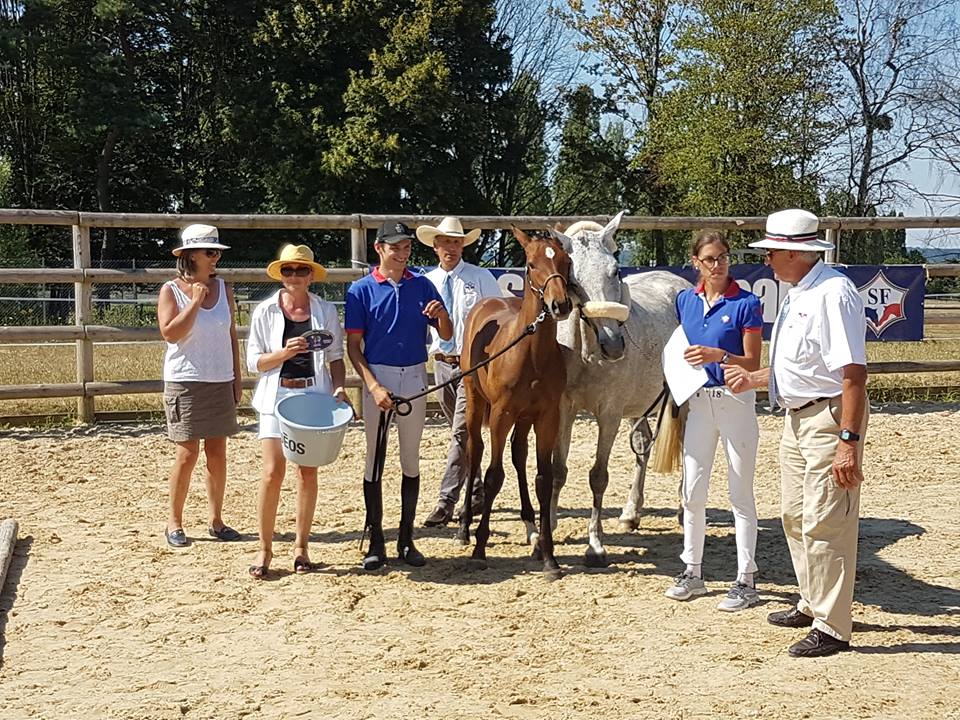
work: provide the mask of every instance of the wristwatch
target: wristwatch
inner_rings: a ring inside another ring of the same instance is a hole
[[[724,364],[728,363],[729,359],[729,353],[725,351],[722,356],[720,362],[720,363]]]
[[[839,438],[844,441],[848,441],[857,442],[861,439],[860,434],[852,431],[848,429],[844,428],[839,433]]]

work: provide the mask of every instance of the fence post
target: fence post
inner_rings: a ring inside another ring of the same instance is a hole
[[[366,231],[363,226],[362,221],[362,216],[355,214],[355,224],[351,229],[351,267],[364,269],[367,265]],[[359,392],[358,401],[355,406],[355,411],[357,419],[363,419],[363,389],[361,388]]]
[[[91,340],[85,338],[76,341],[76,373],[77,383],[84,384],[94,381],[93,362],[93,345]],[[90,241],[90,229],[86,226],[74,225],[72,229],[74,268],[84,270],[90,267],[91,260]],[[75,297],[75,325],[83,327],[89,323],[91,312],[92,282],[85,279],[81,282],[75,283],[74,293]],[[78,399],[78,421],[88,424],[94,420],[94,397],[85,395]]]
[[[829,227],[825,232],[825,240],[834,244],[834,249],[830,249],[825,252],[825,262],[828,264],[834,264],[838,262],[838,256],[839,246],[838,244],[839,234],[837,230]]]

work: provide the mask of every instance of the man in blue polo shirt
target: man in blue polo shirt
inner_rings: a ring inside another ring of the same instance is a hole
[[[377,234],[375,248],[381,263],[370,274],[351,284],[346,296],[345,328],[347,335],[347,353],[363,383],[363,405],[367,450],[363,485],[367,525],[370,529],[370,547],[363,561],[364,570],[379,569],[386,561],[381,483],[371,481],[376,448],[378,412],[389,410],[393,405],[390,393],[406,398],[419,393],[427,388],[426,370],[428,327],[433,325],[442,339],[451,339],[453,327],[438,291],[426,277],[413,274],[407,267],[414,235],[404,223],[383,223]],[[399,558],[413,566],[423,566],[426,560],[413,544],[413,526],[419,490],[419,450],[426,410],[426,397],[412,401],[412,411],[404,417],[396,416],[399,440],[402,477],[401,492],[402,506],[397,548]]]

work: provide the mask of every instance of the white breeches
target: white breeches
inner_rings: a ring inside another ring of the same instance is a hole
[[[400,462],[403,475],[414,477],[419,475],[419,449],[424,425],[426,410],[426,397],[422,397],[412,402],[412,411],[406,417],[394,413],[393,421],[396,425],[399,438]],[[408,397],[419,393],[426,389],[427,377],[425,364],[403,367],[372,364],[370,368],[379,382],[391,392],[399,396]],[[365,481],[371,481],[380,412],[367,389],[363,387],[363,409],[367,451],[364,477]]]

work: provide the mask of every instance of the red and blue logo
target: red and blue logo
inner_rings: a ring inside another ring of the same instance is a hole
[[[867,327],[879,338],[885,329],[898,322],[907,319],[905,312],[904,300],[908,290],[891,282],[881,269],[868,283],[858,288],[865,310]]]

